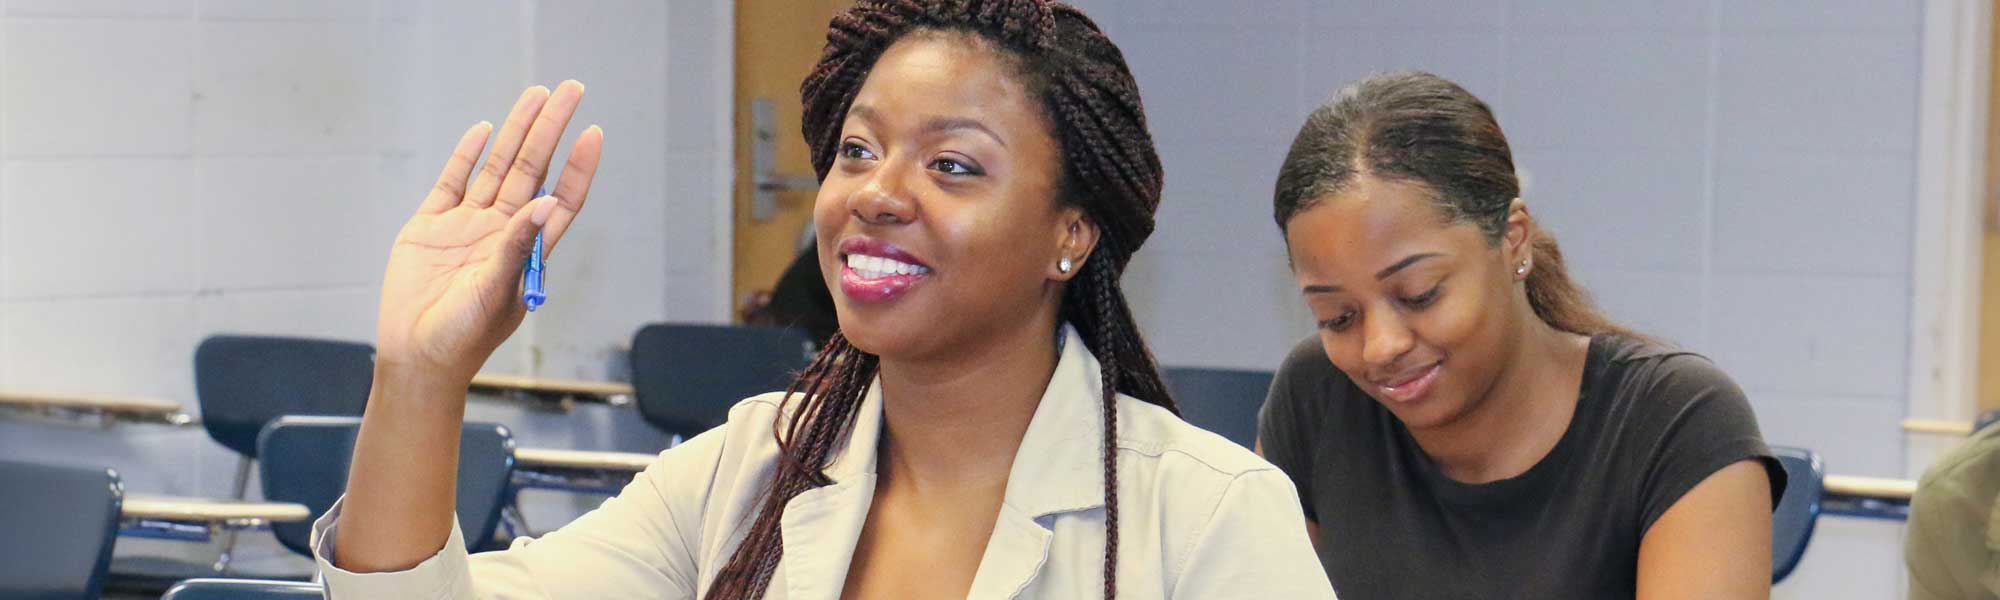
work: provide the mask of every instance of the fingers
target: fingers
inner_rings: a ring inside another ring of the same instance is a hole
[[[488,156],[464,197],[464,203],[481,208],[492,205],[503,180],[510,169],[530,126],[550,97],[546,87],[534,86],[523,92],[501,127]]]
[[[599,163],[603,134],[600,127],[593,125],[582,132],[574,144],[553,194],[560,200],[560,206],[552,215],[544,231],[543,239],[545,256],[550,255],[587,199],[588,192]]]
[[[521,206],[534,198],[534,193],[543,183],[556,148],[583,95],[584,85],[570,79],[559,84],[535,118],[502,183],[494,203],[504,214],[511,214]]]
[[[419,214],[436,214],[441,213],[459,204],[465,195],[465,186],[478,156],[492,132],[492,123],[480,121],[465,132],[447,161],[437,181],[419,208]]]

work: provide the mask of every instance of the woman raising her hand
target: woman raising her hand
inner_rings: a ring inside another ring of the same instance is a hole
[[[666,451],[615,498],[560,530],[499,552],[467,555],[451,512],[457,437],[469,377],[520,321],[519,270],[539,226],[551,250],[582,206],[601,143],[594,128],[581,134],[551,198],[530,198],[583,89],[574,83],[526,93],[498,134],[484,168],[471,175],[489,128],[478,125],[461,141],[436,188],[398,238],[384,288],[376,377],[344,499],[316,524],[315,552],[332,597],[738,598],[1332,598],[1331,587],[1312,559],[1290,480],[1256,455],[1178,420],[1118,286],[1120,272],[1152,229],[1162,176],[1132,78],[1118,49],[1080,11],[1048,1],[864,0],[833,20],[821,62],[802,87],[805,133],[821,183],[815,207],[819,267],[834,289],[840,331],[790,389],[738,403],[725,424]]]

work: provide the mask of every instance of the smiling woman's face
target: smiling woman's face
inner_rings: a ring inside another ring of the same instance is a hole
[[[1069,232],[1079,213],[1056,200],[1060,170],[1057,147],[1039,107],[1006,58],[985,41],[964,34],[925,32],[906,36],[884,51],[855,97],[841,131],[841,148],[816,197],[815,220],[821,269],[831,284],[841,330],[858,349],[887,358],[917,359],[1024,326],[1042,310],[1052,314],[1060,296],[1058,260],[1067,255],[1081,266],[1077,237]]]
[[[1448,424],[1474,408],[1492,387],[1515,341],[1512,332],[1519,331],[1519,276],[1509,258],[1516,243],[1511,232],[1505,244],[1493,245],[1475,224],[1447,223],[1435,206],[1431,192],[1421,185],[1360,175],[1351,184],[1292,217],[1286,233],[1294,274],[1319,326],[1319,334],[1329,359],[1360,387],[1413,430]]]

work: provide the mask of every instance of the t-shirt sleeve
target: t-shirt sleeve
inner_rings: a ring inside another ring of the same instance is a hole
[[[1296,486],[1307,520],[1318,521],[1314,510],[1312,452],[1315,433],[1321,431],[1322,407],[1317,406],[1325,400],[1310,391],[1321,385],[1316,380],[1332,369],[1316,336],[1310,336],[1295,347],[1275,375],[1266,400],[1260,411],[1258,439],[1263,457],[1284,472]]]
[[[1644,396],[1635,400],[1635,408],[1651,414],[1649,418],[1658,420],[1648,428],[1654,447],[1643,490],[1642,533],[1646,530],[1690,490],[1716,472],[1739,461],[1753,460],[1763,465],[1770,480],[1773,508],[1782,496],[1786,477],[1782,466],[1764,442],[1751,407],[1740,386],[1707,359],[1694,354],[1678,354],[1662,358],[1648,385],[1641,386]]]

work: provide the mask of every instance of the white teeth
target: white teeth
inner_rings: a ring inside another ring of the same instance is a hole
[[[918,275],[930,272],[928,268],[887,258],[881,257],[852,254],[847,257],[847,267],[855,271],[857,275],[865,279],[873,279],[895,275]]]

